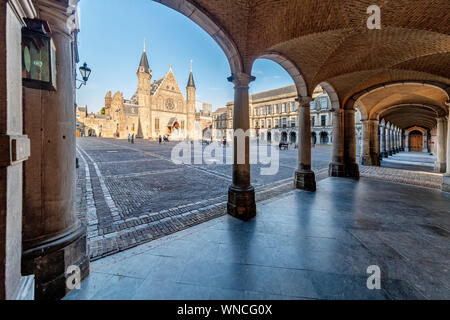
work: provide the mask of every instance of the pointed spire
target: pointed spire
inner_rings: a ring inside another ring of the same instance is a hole
[[[190,71],[187,87],[191,87],[195,88],[195,84],[192,70],[192,62],[194,61],[190,60],[191,65],[190,66]]]
[[[149,63],[148,60],[146,52],[146,40],[144,37],[144,46],[143,51],[140,62],[138,70],[138,72],[150,73]]]

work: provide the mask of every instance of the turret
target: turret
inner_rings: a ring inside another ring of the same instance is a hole
[[[147,138],[151,138],[152,134],[151,117],[151,86],[152,70],[150,69],[148,60],[146,52],[146,44],[144,38],[144,46],[143,51],[139,65],[137,69],[138,84],[137,93],[137,98],[139,107],[138,134],[139,137]]]
[[[146,51],[145,40],[144,42],[144,47],[143,51],[139,65],[137,69],[138,83],[138,93],[150,94],[150,88],[152,73],[151,69],[150,69]]]
[[[190,72],[186,89],[187,91],[187,100],[188,112],[192,112],[195,113],[195,103],[196,97],[195,99],[196,94],[196,90],[195,83],[192,70],[192,59],[191,62]]]
[[[186,89],[187,95],[186,93],[187,116],[187,137],[191,139],[196,139],[195,128],[195,113],[196,89],[192,69],[192,59],[191,61],[190,72],[188,81]]]
[[[105,114],[107,117],[111,117],[111,111],[112,95],[111,91],[108,91],[105,97]]]

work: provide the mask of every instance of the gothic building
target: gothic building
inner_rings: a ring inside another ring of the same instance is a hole
[[[138,84],[137,91],[130,99],[125,99],[122,92],[116,92],[113,96],[110,90],[105,96],[104,114],[87,114],[87,108],[83,107],[77,108],[77,128],[81,128],[78,135],[94,135],[100,137],[127,138],[129,134],[139,138],[150,139],[156,139],[160,136],[166,136],[171,140],[182,140],[186,138],[197,139],[201,137],[201,129],[197,135],[195,131],[196,102],[195,98],[196,90],[192,69],[189,75],[186,91],[186,100],[184,97],[173,72],[171,66],[165,76],[152,82],[152,72],[150,68],[145,48],[144,49],[137,71]]]

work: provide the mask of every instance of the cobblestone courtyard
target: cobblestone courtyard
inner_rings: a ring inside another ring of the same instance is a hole
[[[231,182],[231,166],[226,164],[200,165],[176,165],[171,160],[172,148],[177,144],[169,143],[160,145],[155,142],[138,140],[134,145],[122,140],[91,138],[78,138],[77,143],[77,154],[79,161],[77,188],[77,211],[79,216],[88,226],[88,235],[92,260],[186,228],[225,214],[227,190]],[[294,172],[297,165],[297,150],[280,151],[280,167],[277,175],[265,176],[260,174],[261,165],[252,165],[252,183],[256,188],[257,200],[262,200],[285,193],[292,190]],[[319,180],[327,177],[327,170],[332,150],[328,147],[318,147],[313,150],[314,168]],[[229,147],[226,152],[232,152]]]
[[[224,164],[189,164],[177,165],[172,162],[171,155],[175,143],[159,144],[155,142],[138,140],[134,145],[123,140],[91,138],[78,138],[77,143],[77,155],[79,159],[77,186],[77,211],[79,218],[87,224],[91,259],[97,259],[193,226],[225,214],[228,188],[231,183],[231,166]],[[261,175],[262,164],[252,165],[252,183],[256,190],[257,201],[263,200],[290,192],[293,187],[293,177],[297,164],[297,150],[280,151],[279,172],[275,175]],[[442,175],[387,167],[388,162],[381,167],[360,167],[361,176],[376,179],[437,189],[442,182]],[[331,156],[331,148],[327,146],[320,146],[312,149],[312,160],[317,182],[328,177],[328,167]],[[227,148],[224,153],[231,152],[231,148]]]

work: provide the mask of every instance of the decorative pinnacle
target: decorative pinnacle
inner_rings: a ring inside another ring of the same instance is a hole
[[[192,72],[193,68],[193,61],[191,58],[190,63],[190,72]]]
[[[146,39],[144,36],[144,47],[143,51],[146,52]]]

